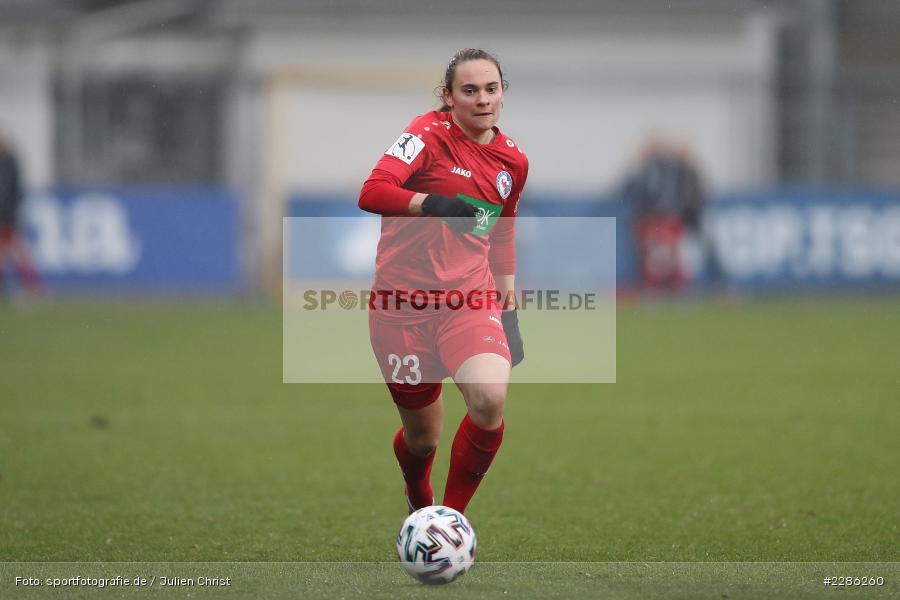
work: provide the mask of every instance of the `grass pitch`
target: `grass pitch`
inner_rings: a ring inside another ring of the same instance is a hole
[[[0,306],[0,562],[0,597],[96,597],[97,589],[14,586],[15,576],[185,573],[187,578],[234,576],[228,597],[407,597],[466,593],[466,597],[747,598],[851,596],[888,597],[900,592],[900,301],[887,299],[819,302],[784,300],[721,306],[702,304],[648,305],[619,310],[616,385],[512,385],[508,403],[505,445],[467,512],[479,536],[479,564],[463,581],[443,589],[419,587],[394,564],[393,535],[405,516],[402,482],[389,445],[399,422],[386,390],[380,385],[282,385],[280,311],[257,305],[202,303],[172,304],[75,304],[43,307],[26,312]],[[434,470],[435,491],[441,496],[450,442],[464,407],[452,385],[445,385],[447,425]],[[884,586],[823,588],[823,576],[884,576]],[[225,595],[221,588],[156,588],[147,594]],[[106,589],[103,597],[134,597],[134,590]],[[26,564],[76,561],[86,565]]]

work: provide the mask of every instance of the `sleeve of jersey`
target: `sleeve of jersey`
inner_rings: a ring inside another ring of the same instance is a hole
[[[407,215],[410,201],[416,192],[402,187],[414,173],[428,168],[430,157],[429,143],[434,144],[434,140],[422,133],[421,117],[414,120],[392,146],[388,148],[375,166],[362,188],[358,204],[362,210],[383,215]]]
[[[491,243],[489,251],[489,261],[492,273],[496,276],[503,275],[515,274],[516,268],[515,237],[515,217],[519,200],[527,178],[528,168],[526,163],[522,172],[521,181],[516,191],[505,204],[501,213],[501,217],[494,227],[491,233]]]

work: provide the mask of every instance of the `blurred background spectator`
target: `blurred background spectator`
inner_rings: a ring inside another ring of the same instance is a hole
[[[623,197],[634,212],[634,222],[632,233],[638,257],[640,287],[644,289],[660,289],[677,290],[683,286],[687,278],[681,248],[688,223],[688,215],[695,229],[699,223],[700,203],[699,175],[696,169],[663,140],[650,138],[643,148],[637,167],[626,182]]]
[[[20,210],[23,198],[19,163],[9,143],[0,131],[0,300],[5,300],[9,293],[9,289],[5,279],[7,265],[11,266],[13,271],[18,277],[24,290],[35,295],[40,291],[39,277],[31,263],[26,246],[18,232]]]
[[[638,259],[638,282],[641,289],[677,291],[702,275],[710,285],[715,285],[722,276],[709,233],[704,228],[703,213],[707,197],[700,171],[688,144],[651,136],[644,144],[636,166],[625,181],[622,198],[633,214],[632,239]]]

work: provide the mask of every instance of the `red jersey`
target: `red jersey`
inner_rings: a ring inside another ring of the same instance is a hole
[[[415,118],[377,163],[361,192],[359,204],[362,209],[384,215],[377,253],[374,290],[494,290],[493,275],[515,273],[514,222],[518,202],[528,174],[528,158],[514,141],[494,127],[495,137],[489,144],[480,144],[469,138],[453,121],[449,112],[433,111]],[[487,236],[455,233],[438,218],[428,216],[403,218],[414,193],[436,194],[453,197],[462,194],[499,207],[501,217]]]

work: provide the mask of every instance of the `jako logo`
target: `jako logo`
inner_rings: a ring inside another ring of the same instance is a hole
[[[460,167],[454,166],[451,171],[454,174],[460,175],[469,178],[471,178],[471,171],[462,169]]]

